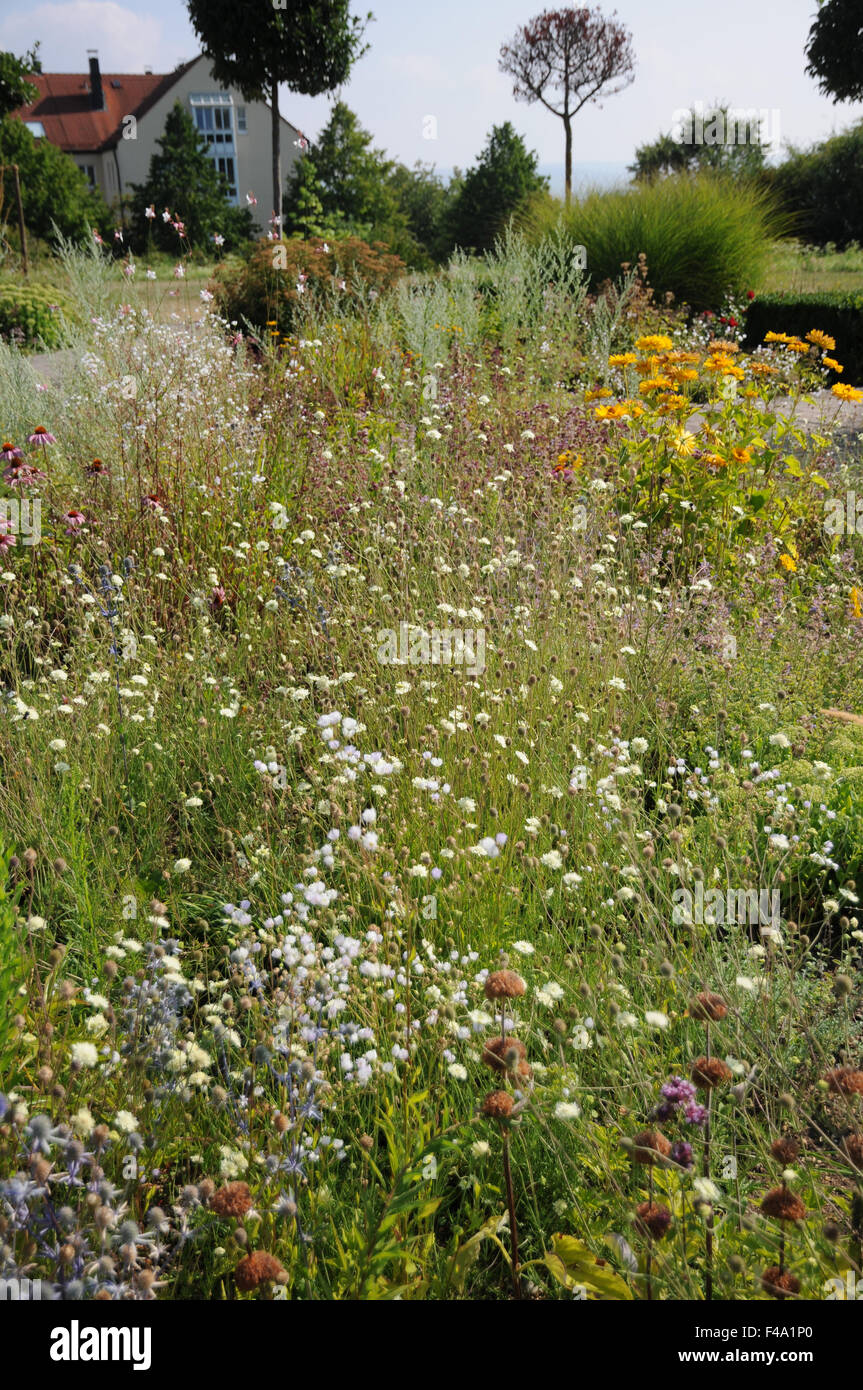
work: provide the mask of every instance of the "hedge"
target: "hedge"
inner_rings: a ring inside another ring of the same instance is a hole
[[[780,332],[802,337],[815,328],[835,338],[837,346],[834,356],[844,365],[843,375],[831,379],[853,384],[863,383],[863,292],[831,291],[818,293],[778,292],[758,296],[747,308],[745,347],[751,350],[760,345],[769,331]]]

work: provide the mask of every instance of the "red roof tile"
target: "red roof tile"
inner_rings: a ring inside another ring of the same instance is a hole
[[[41,121],[47,140],[68,152],[100,152],[113,147],[122,136],[123,118],[130,115],[141,117],[192,65],[196,58],[167,75],[145,74],[100,74],[106,109],[94,110],[91,105],[89,74],[32,74],[26,79],[39,89],[39,98],[27,107],[20,108],[13,114],[23,121]]]

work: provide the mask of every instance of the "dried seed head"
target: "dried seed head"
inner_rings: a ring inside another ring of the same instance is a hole
[[[659,1204],[651,1202],[642,1202],[636,1209],[636,1228],[643,1237],[648,1235],[657,1240],[662,1240],[669,1230],[671,1222],[671,1212],[665,1207]]]
[[[725,1062],[717,1058],[700,1057],[693,1064],[691,1074],[693,1081],[698,1088],[708,1090],[730,1081],[733,1073]]]
[[[243,1217],[253,1205],[248,1184],[244,1182],[231,1182],[217,1190],[212,1196],[210,1203],[211,1210],[221,1217]]]
[[[859,1170],[863,1172],[863,1133],[852,1133],[845,1136],[842,1142],[842,1147],[850,1163]]]
[[[514,1073],[525,1060],[527,1055],[525,1045],[518,1039],[510,1036],[494,1038],[486,1043],[482,1055],[483,1062],[494,1071],[501,1073],[510,1072]]]
[[[762,1286],[771,1296],[779,1300],[796,1296],[800,1290],[800,1281],[792,1274],[782,1269],[778,1266],[771,1266],[762,1273],[761,1280]]]
[[[668,1156],[671,1151],[671,1145],[667,1138],[657,1129],[643,1131],[636,1135],[632,1141],[631,1156],[633,1162],[643,1165],[652,1166]]]
[[[727,1006],[720,996],[715,993],[705,991],[698,994],[689,1006],[689,1013],[691,1017],[700,1021],[711,1022],[717,1022],[725,1018],[728,1012]]]
[[[832,1093],[848,1096],[855,1094],[863,1095],[863,1071],[850,1067],[844,1067],[832,1070],[826,1074],[825,1078]]]
[[[784,1167],[789,1167],[794,1163],[800,1152],[800,1143],[791,1136],[785,1136],[771,1143],[771,1154]]]
[[[246,1292],[255,1289],[262,1283],[276,1279],[284,1270],[278,1259],[267,1253],[259,1251],[246,1256],[238,1264],[234,1272],[235,1282],[240,1290]]]
[[[804,1219],[806,1214],[806,1209],[803,1201],[786,1187],[780,1186],[767,1192],[761,1201],[761,1211],[766,1216],[783,1221],[798,1222]]]
[[[512,1114],[514,1103],[513,1098],[505,1091],[495,1091],[488,1094],[482,1102],[481,1113],[487,1117],[498,1120],[505,1120]]]
[[[487,999],[494,1000],[505,998],[515,998],[524,995],[526,987],[524,980],[513,970],[500,970],[489,974],[485,983],[485,995]]]

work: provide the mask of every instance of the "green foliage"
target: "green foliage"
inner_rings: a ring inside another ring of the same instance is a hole
[[[734,109],[722,104],[700,113],[694,107],[679,131],[659,136],[656,140],[636,149],[635,163],[628,167],[637,180],[648,180],[669,174],[715,170],[738,176],[752,177],[764,168],[765,148],[760,141],[760,120],[743,121],[729,118]],[[733,139],[726,138],[733,131]]]
[[[835,102],[860,100],[863,96],[863,18],[858,0],[823,0],[810,30],[806,46],[807,74],[818,79],[819,89],[824,95],[831,95]]]
[[[111,215],[100,194],[90,189],[85,176],[70,157],[47,139],[34,137],[21,121],[8,117],[0,120],[0,165],[18,164],[25,222],[28,232],[46,240],[53,239],[55,227],[63,234],[79,241],[91,235],[94,226],[106,234],[111,224]],[[9,172],[2,174],[4,185],[3,205],[8,218],[10,205]]]
[[[622,264],[634,264],[642,252],[646,255],[651,286],[658,297],[671,293],[679,303],[685,302],[695,309],[719,309],[727,295],[746,291],[758,280],[769,258],[771,241],[784,225],[769,194],[753,186],[714,175],[683,175],[637,185],[634,189],[606,193],[594,192],[565,210],[554,200],[537,200],[525,222],[535,239],[547,234],[562,218],[565,232],[572,244],[586,247],[588,277],[593,288],[618,277]]]
[[[38,42],[30,51],[20,58],[8,51],[0,52],[0,120],[20,107],[28,105],[35,101],[38,94],[38,88],[26,80],[30,74],[41,72],[41,64],[38,58]]]
[[[371,246],[357,238],[348,237],[325,244],[296,238],[259,246],[245,262],[228,261],[216,271],[216,305],[223,316],[243,327],[248,322],[260,333],[273,337],[288,334],[305,307],[320,299],[331,300],[345,310],[365,301],[370,293],[376,295],[395,284],[404,269],[403,262],[381,245]]]
[[[74,313],[69,297],[55,288],[17,278],[13,280],[0,280],[0,336],[28,347],[44,346],[49,349],[61,347],[65,341],[67,321],[73,319]]]
[[[538,155],[530,151],[509,121],[493,128],[476,164],[457,180],[449,215],[449,230],[455,245],[483,252],[491,248],[511,217],[522,208],[530,197],[547,189],[547,180],[537,173]]]
[[[160,152],[151,157],[147,181],[142,185],[134,185],[131,212],[131,237],[133,246],[140,251],[153,244],[160,250],[176,252],[188,245],[194,248],[212,247],[214,235],[224,236],[226,250],[235,249],[252,236],[253,225],[249,209],[232,207],[227,201],[227,183],[206,152],[206,143],[200,136],[187,112],[177,101],[167,117],[163,136],[156,142]],[[163,221],[162,212],[166,209],[172,213],[172,220],[180,220],[185,228],[181,239],[170,221]],[[153,207],[155,217],[147,218],[147,207]]]
[[[293,184],[284,201],[284,230],[287,235],[298,234],[306,238],[313,236],[325,236],[329,229],[324,227],[324,209],[321,195],[323,191],[313,159],[309,156],[303,156],[295,167]]]
[[[769,175],[770,182],[795,226],[795,231],[808,242],[820,245],[832,243],[841,248],[863,240],[863,203],[860,196],[860,188],[863,177],[863,122],[858,122],[849,129],[807,149],[791,149],[788,158]]]
[[[749,306],[746,319],[746,346],[755,349],[768,331],[781,332],[802,338],[815,327],[836,339],[838,345],[836,355],[845,369],[840,380],[853,384],[863,381],[863,292],[826,291],[809,294],[782,292],[759,295]]]

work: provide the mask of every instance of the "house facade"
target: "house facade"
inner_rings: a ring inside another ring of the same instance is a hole
[[[100,188],[108,205],[117,204],[120,196],[131,192],[131,185],[144,183],[169,111],[179,100],[208,144],[210,157],[227,179],[230,203],[245,206],[249,192],[258,199],[250,208],[259,230],[268,231],[271,213],[271,109],[267,102],[247,102],[238,89],[224,87],[213,77],[209,62],[203,55],[180,65],[171,74],[102,74],[97,53],[90,50],[88,74],[34,74],[27,79],[40,90],[38,99],[15,113],[38,138],[46,138],[73,158],[92,186]],[[281,153],[283,185],[287,186],[301,152],[302,136],[292,124],[281,118]]]

